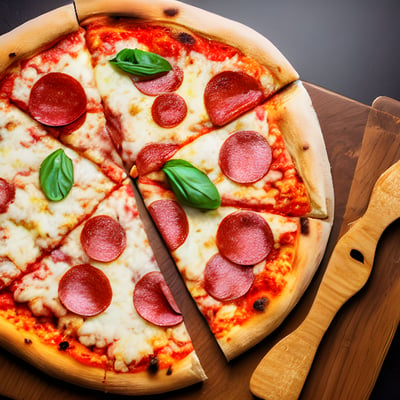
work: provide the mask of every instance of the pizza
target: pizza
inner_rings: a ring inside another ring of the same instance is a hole
[[[204,381],[206,376],[180,310],[179,297],[169,289],[154,240],[165,247],[193,301],[228,361],[254,346],[280,325],[305,292],[324,254],[333,219],[333,191],[330,170],[322,133],[310,99],[294,68],[267,39],[243,25],[176,1],[117,0],[80,0],[43,15],[0,37],[0,318],[0,344],[47,373],[68,382],[97,390],[135,395],[166,392]]]
[[[139,154],[136,165],[138,173],[138,187],[152,218],[158,227],[191,295],[210,327],[226,357],[232,359],[254,345],[279,325],[307,286],[323,253],[320,243],[327,240],[331,225],[323,219],[326,214],[326,203],[311,188],[316,181],[315,177],[309,182],[300,178],[283,138],[291,135],[294,130],[309,129],[309,125],[295,115],[306,115],[310,104],[301,85],[296,83],[224,127],[216,129],[176,149],[159,170],[153,159],[160,151],[155,144],[145,146]],[[217,189],[219,204],[208,204],[213,193],[203,187],[205,205],[197,199],[192,200],[190,179],[201,188],[203,184],[192,171],[207,171],[207,176]],[[310,168],[304,161],[301,167]],[[314,164],[312,171],[319,171]]]

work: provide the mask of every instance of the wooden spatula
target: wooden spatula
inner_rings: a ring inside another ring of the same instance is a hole
[[[347,300],[362,288],[368,279],[372,269],[377,243],[386,227],[400,216],[400,160],[380,176],[373,189],[367,210],[363,216],[353,224],[347,233],[342,236],[334,249],[316,296],[308,314],[299,327],[275,345],[263,358],[253,373],[250,382],[250,389],[253,394],[263,399],[298,399],[320,342],[336,313]]]

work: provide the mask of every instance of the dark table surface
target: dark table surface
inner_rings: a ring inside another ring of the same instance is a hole
[[[296,68],[302,79],[365,104],[370,105],[376,97],[383,95],[400,100],[400,0],[394,0],[202,0],[185,0],[184,2],[197,6],[243,23],[253,28],[271,40]],[[32,18],[44,12],[72,2],[67,0],[0,0],[0,34],[4,33]],[[400,399],[400,335],[398,331],[393,341],[370,399]]]

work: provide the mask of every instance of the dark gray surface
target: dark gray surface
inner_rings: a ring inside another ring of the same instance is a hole
[[[400,0],[185,0],[185,2],[225,16],[248,25],[270,39],[290,61],[299,73],[302,79],[366,104],[371,104],[376,97],[383,95],[400,100]],[[71,3],[67,0],[0,0],[0,35],[31,18],[62,5]],[[400,399],[400,334],[397,332],[372,395],[373,400],[389,400]]]

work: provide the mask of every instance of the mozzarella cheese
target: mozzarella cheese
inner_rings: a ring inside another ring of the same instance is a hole
[[[19,63],[11,72],[15,77],[12,88],[11,98],[28,109],[29,99],[32,87],[43,76],[51,72],[61,72],[72,76],[82,85],[87,97],[87,112],[85,121],[79,128],[62,136],[62,140],[73,148],[83,152],[90,159],[100,165],[105,162],[105,168],[113,163],[123,165],[106,130],[106,122],[103,112],[100,95],[97,89],[91,64],[91,58],[85,43],[84,31],[80,30],[58,43],[55,47],[33,57],[21,67]]]
[[[108,58],[100,57],[95,69],[96,79],[100,93],[109,111],[118,122],[118,127],[123,136],[123,160],[130,168],[134,162],[137,154],[144,145],[152,142],[185,143],[198,136],[203,132],[212,129],[212,125],[210,121],[205,107],[203,94],[207,84],[214,75],[227,70],[240,70],[240,61],[237,55],[222,61],[213,61],[198,52],[192,51],[187,54],[183,51],[178,59],[167,59],[172,65],[176,65],[184,71],[184,76],[182,84],[175,92],[185,100],[188,108],[186,117],[178,126],[168,129],[159,126],[152,120],[151,109],[155,97],[143,95],[134,85],[129,75],[110,63]],[[137,48],[148,51],[148,47],[133,40],[116,42],[115,54],[125,48]],[[266,70],[265,74],[260,77],[262,84],[266,91],[275,90],[273,78]]]
[[[283,172],[278,170],[270,169],[267,174],[256,182],[244,185],[233,181],[223,174],[219,165],[219,154],[221,147],[227,138],[236,132],[244,130],[257,132],[265,138],[272,148],[277,139],[277,132],[273,129],[269,129],[267,112],[264,112],[264,106],[260,106],[229,124],[206,135],[203,135],[179,149],[172,158],[177,159],[183,159],[189,162],[199,169],[206,173],[216,186],[221,196],[229,203],[230,200],[235,201],[245,201],[247,206],[276,206],[276,200],[273,186],[284,178]]]
[[[118,221],[125,230],[128,245],[120,257],[116,260],[109,263],[103,263],[92,260],[84,253],[80,243],[80,236],[83,226],[78,227],[68,235],[56,254],[46,257],[33,272],[27,274],[17,286],[14,295],[16,301],[27,302],[35,316],[47,315],[49,310],[60,319],[59,324],[60,328],[67,329],[69,334],[74,333],[83,345],[107,348],[107,353],[110,358],[115,360],[114,366],[116,370],[125,371],[132,362],[153,353],[154,344],[168,347],[171,339],[185,342],[190,339],[183,323],[176,327],[165,329],[147,322],[137,314],[133,302],[133,294],[136,282],[146,273],[159,270],[150,247],[132,195],[127,195],[127,186],[123,186],[113,192],[111,196],[101,203],[93,215],[107,215]],[[58,283],[65,272],[74,265],[89,263],[104,272],[111,284],[113,295],[110,306],[99,315],[86,318],[79,318],[65,309],[58,297]],[[66,254],[67,258],[60,256]]]
[[[221,207],[216,210],[207,211],[207,218],[204,218],[204,211],[188,207],[183,207],[187,216],[189,225],[189,234],[184,244],[174,251],[174,256],[181,271],[188,280],[196,281],[203,279],[205,266],[211,257],[219,251],[216,245],[216,234],[219,224],[223,218],[238,210],[230,207]],[[298,228],[298,224],[297,219],[266,213],[258,213],[268,222],[273,234],[275,243],[279,243],[280,237],[287,233],[296,232]],[[256,272],[261,269],[256,266],[254,270]],[[264,263],[261,263],[261,268]]]
[[[3,233],[0,237],[0,257],[5,257],[14,262],[19,269],[23,271],[27,265],[35,260],[43,248],[51,248],[57,245],[64,235],[78,224],[85,216],[92,212],[94,208],[114,187],[114,183],[100,172],[96,166],[73,151],[60,144],[57,140],[50,136],[34,121],[15,107],[0,101],[0,177],[15,184],[15,199],[9,206],[7,212],[0,214],[0,225]],[[74,186],[66,198],[59,202],[53,202],[48,200],[41,189],[39,182],[39,170],[42,162],[50,153],[62,147],[72,160],[74,167]]]

